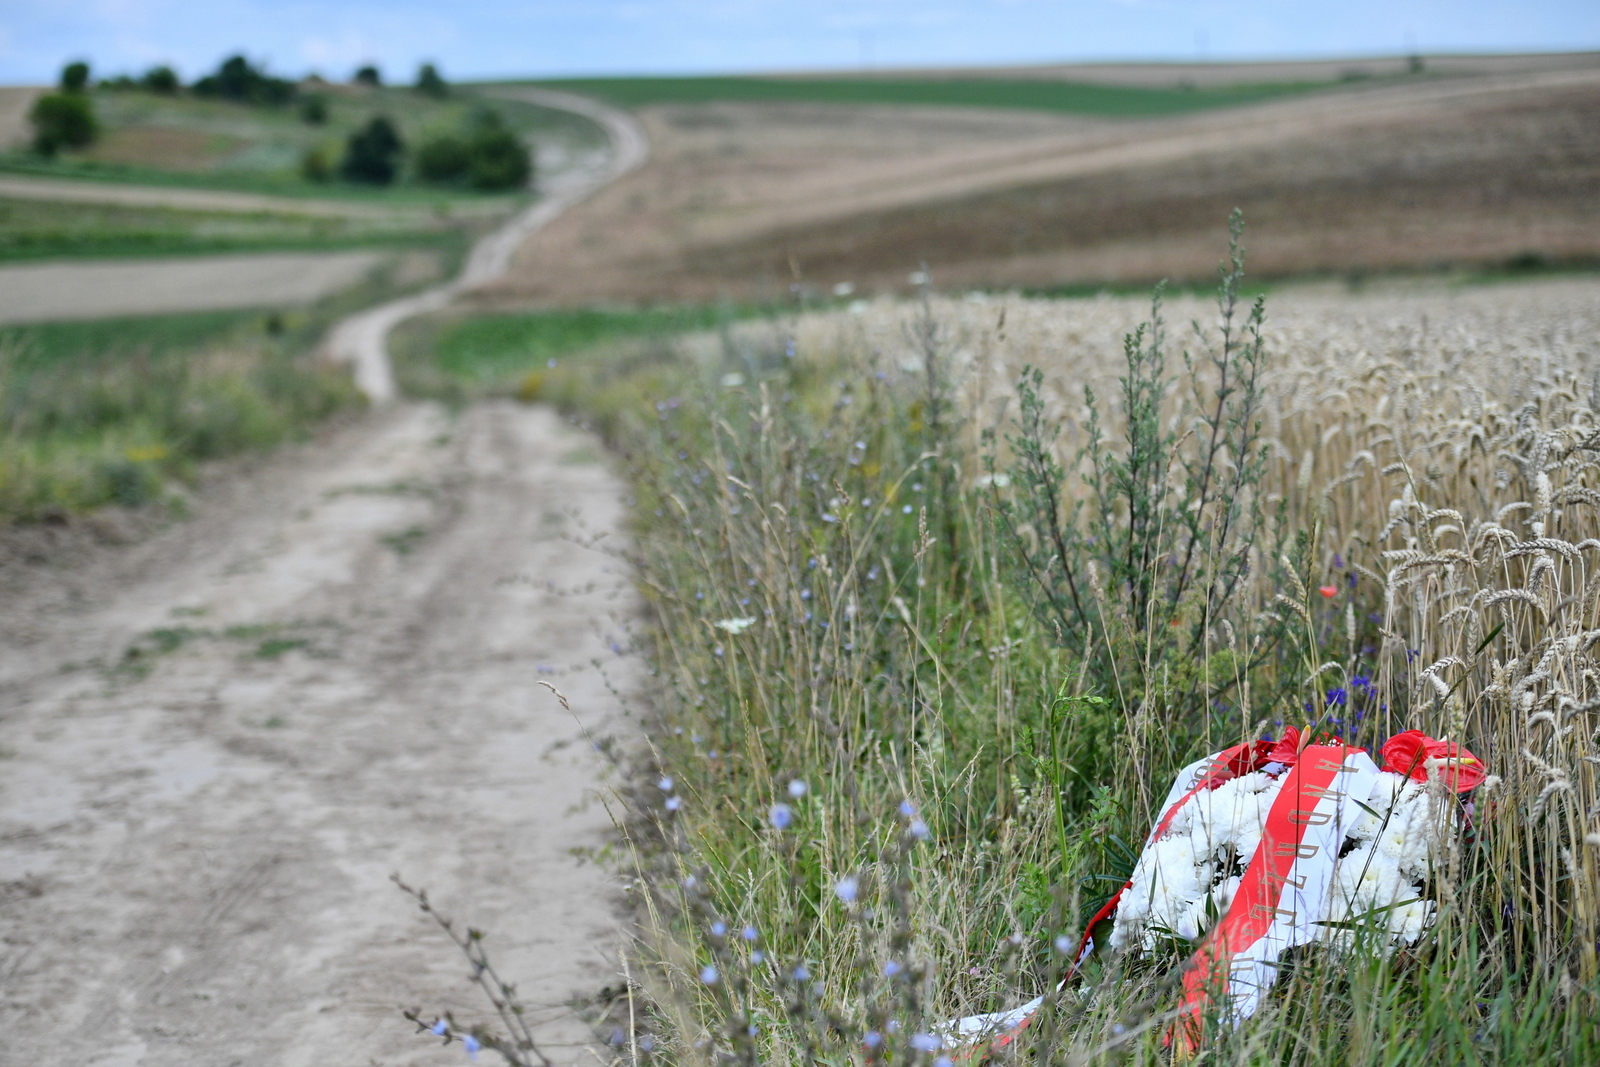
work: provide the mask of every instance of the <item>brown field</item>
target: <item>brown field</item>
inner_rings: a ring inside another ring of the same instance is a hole
[[[863,291],[904,289],[908,274],[927,261],[937,284],[964,287],[1044,287],[1207,277],[1215,264],[1232,207],[1246,210],[1253,272],[1286,275],[1491,266],[1513,261],[1586,262],[1600,258],[1600,69],[1593,57],[1487,57],[1446,77],[1364,84],[1246,107],[1159,119],[1111,120],[1035,112],[764,103],[651,106],[639,111],[653,141],[650,163],[534,237],[487,302],[501,304],[776,297],[796,278],[818,289],[849,281]],[[1319,72],[1287,64],[1271,67],[1272,78],[1311,77]],[[1120,77],[1156,79],[1150,68],[1128,66]]]
[[[241,138],[202,131],[160,127],[128,127],[111,130],[83,155],[93,161],[189,172],[203,172],[214,168],[218,161],[246,146],[249,142]]]

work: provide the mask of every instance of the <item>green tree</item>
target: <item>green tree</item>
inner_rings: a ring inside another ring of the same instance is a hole
[[[449,86],[442,77],[433,63],[423,63],[419,69],[415,87],[417,91],[436,99],[441,99],[447,96],[449,92]]]
[[[263,69],[252,65],[244,55],[234,55],[223,61],[216,73],[204,77],[195,82],[193,89],[197,95],[217,97],[241,103],[276,105],[288,104],[297,92],[295,85],[287,80],[269,76]]]
[[[353,81],[357,84],[375,88],[381,86],[382,82],[380,70],[374,65],[361,66],[354,74]]]
[[[393,124],[386,117],[378,116],[370,120],[366,126],[351,134],[348,140],[341,171],[345,179],[366,184],[387,185],[394,181],[404,146]]]
[[[141,80],[142,87],[150,92],[163,95],[175,95],[181,86],[179,80],[173,69],[166,65],[159,65],[152,68],[145,73]]]
[[[89,63],[82,61],[74,61],[64,66],[60,76],[60,86],[62,91],[66,93],[81,93],[86,89],[90,72]]]
[[[303,97],[300,110],[301,119],[308,125],[322,125],[326,123],[328,118],[328,100],[323,94],[310,94]]]
[[[36,100],[30,113],[30,120],[34,129],[34,148],[45,156],[54,156],[60,149],[82,147],[92,142],[97,132],[97,125],[88,96],[78,93],[60,93],[42,96]]]

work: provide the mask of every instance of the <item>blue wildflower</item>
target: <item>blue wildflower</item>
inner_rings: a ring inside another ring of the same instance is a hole
[[[856,900],[858,893],[858,883],[855,878],[846,876],[838,881],[834,890],[837,897],[845,903],[852,903]]]
[[[445,1036],[448,1032],[449,1027],[447,1021],[441,1017],[430,1029],[430,1032],[436,1036]]]
[[[464,1036],[462,1040],[464,1048],[470,1060],[476,1061],[478,1053],[481,1047],[480,1043],[473,1035],[469,1034]]]
[[[769,815],[769,820],[772,826],[779,830],[785,830],[792,824],[793,818],[792,810],[787,804],[777,803],[772,806]]]
[[[719,976],[717,968],[711,964],[707,964],[701,969],[699,977],[703,984],[712,985],[716,983]]]

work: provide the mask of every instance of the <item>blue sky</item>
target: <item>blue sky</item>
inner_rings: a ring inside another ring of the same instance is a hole
[[[1171,59],[1296,57],[1396,53],[1412,45],[1425,52],[1600,49],[1600,2],[1587,0],[1080,0],[456,0],[0,0],[0,83],[48,80],[67,58],[87,57],[98,73],[141,69],[158,62],[172,62],[186,78],[211,68],[225,54],[241,50],[285,74],[347,75],[359,63],[376,60],[391,77],[409,77],[419,60],[437,60],[448,77],[622,73],[685,73],[1139,58]]]

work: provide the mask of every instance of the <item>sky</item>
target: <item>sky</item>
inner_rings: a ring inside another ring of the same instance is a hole
[[[283,75],[347,76],[356,66],[375,61],[393,80],[409,80],[421,60],[435,61],[449,78],[647,73],[716,73],[1129,59],[1173,60],[1377,55],[1404,53],[1600,50],[1600,2],[1589,0],[911,0],[372,0],[0,0],[0,83],[48,82],[68,59],[88,58],[98,76],[170,63],[187,79],[212,69],[223,56],[241,51]]]

